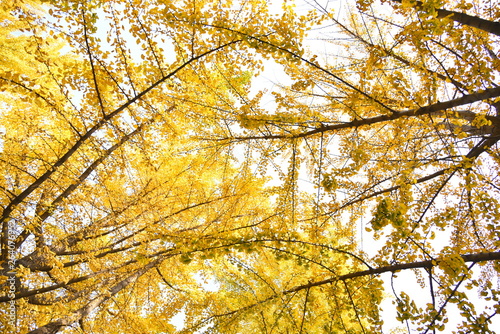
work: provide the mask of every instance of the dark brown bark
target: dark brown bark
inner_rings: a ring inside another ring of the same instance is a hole
[[[468,15],[468,14],[451,11],[442,9],[438,9],[437,11],[440,18],[448,17],[454,21],[468,26],[472,27],[500,36],[500,23],[483,19],[475,16]]]
[[[405,117],[411,117],[427,115],[444,111],[448,109],[473,103],[500,96],[500,86],[471,94],[465,95],[459,98],[444,102],[440,102],[416,109],[396,112],[363,119],[357,119],[347,122],[319,127],[313,130],[293,135],[278,135],[256,136],[236,137],[231,139],[238,141],[256,139],[286,139],[303,138],[326,132],[372,125],[379,123],[390,121]],[[493,125],[498,128],[500,125],[500,120],[498,117],[486,116],[488,120],[492,121]]]
[[[450,19],[458,23],[475,28],[500,36],[500,22],[491,21],[478,17],[459,12],[444,9],[436,8],[437,17],[442,18],[448,17]],[[419,1],[415,1],[414,9],[421,10],[424,8],[423,3]],[[395,2],[402,3],[402,0],[391,0]]]
[[[325,280],[314,282],[303,285],[284,291],[284,294],[288,294],[294,292],[313,287],[333,283],[339,281],[343,281],[359,277],[376,275],[389,272],[395,272],[408,269],[431,268],[435,266],[439,263],[439,259],[435,260],[430,260],[407,263],[396,264],[363,271],[360,271],[348,274],[330,278]],[[493,252],[470,254],[460,255],[465,262],[472,262],[473,263],[491,261],[496,261],[500,260],[500,251]]]

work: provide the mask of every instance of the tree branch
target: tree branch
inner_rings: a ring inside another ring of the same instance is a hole
[[[7,233],[4,233],[8,222],[9,216],[13,210],[44,182],[51,177],[53,173],[69,159],[92,135],[109,121],[131,105],[138,101],[151,91],[167,80],[171,78],[184,68],[196,61],[208,55],[221,50],[231,45],[241,42],[241,40],[234,40],[207,51],[197,56],[191,58],[176,68],[171,72],[153,83],[148,87],[113,111],[102,118],[73,144],[73,146],[46,171],[38,178],[13,199],[9,203],[3,210],[0,220],[3,224],[1,244],[2,248],[1,260],[7,258]]]
[[[438,265],[440,260],[435,260],[419,261],[415,262],[395,264],[367,270],[355,272],[322,280],[301,285],[295,287],[270,296],[269,297],[257,302],[229,312],[214,315],[200,322],[185,330],[188,331],[197,328],[217,318],[234,315],[234,314],[248,310],[252,308],[288,294],[297,293],[298,291],[310,289],[310,288],[347,280],[359,277],[371,276],[389,272],[395,272],[403,270],[424,268],[425,269],[430,269]],[[474,263],[500,260],[500,251],[492,252],[470,254],[460,255],[465,262],[470,262]]]
[[[227,138],[239,141],[257,139],[287,139],[302,138],[329,131],[334,131],[344,129],[356,128],[394,120],[406,117],[411,117],[427,115],[434,113],[441,112],[448,109],[464,105],[473,103],[500,96],[500,87],[494,87],[483,91],[470,94],[451,100],[444,102],[439,102],[426,106],[414,109],[396,112],[363,119],[355,119],[349,122],[323,126],[317,128],[313,130],[292,135],[279,135],[253,136]],[[495,121],[495,126],[500,125],[500,120],[496,117],[490,117],[487,119]]]
[[[475,28],[500,36],[500,22],[491,21],[478,17],[459,12],[439,8],[435,8],[438,18],[449,18],[454,21],[463,25],[469,26]],[[424,10],[424,4],[420,1],[416,1],[414,4],[414,8],[421,11]],[[402,0],[391,0],[395,2],[402,3]]]
[[[131,283],[139,278],[150,269],[158,265],[164,258],[160,258],[148,264],[125,279],[116,284],[109,290],[109,294],[102,294],[79,309],[60,319],[48,323],[28,333],[29,334],[52,334],[56,333],[63,328],[81,320],[92,312],[102,304],[125,288]]]

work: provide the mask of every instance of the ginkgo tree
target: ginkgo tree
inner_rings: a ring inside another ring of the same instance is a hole
[[[178,313],[186,299],[182,293],[176,303],[167,303],[161,291],[180,282],[195,294],[198,285],[193,277],[202,267],[188,267],[193,253],[212,253],[218,249],[246,243],[244,238],[251,227],[275,215],[268,205],[262,179],[254,175],[248,165],[235,166],[231,152],[221,147],[200,149],[191,138],[195,135],[216,130],[223,125],[214,116],[215,110],[231,107],[236,93],[240,93],[248,83],[250,71],[258,71],[259,62],[247,59],[248,43],[239,36],[195,26],[193,22],[207,18],[244,26],[259,35],[267,33],[266,19],[278,22],[281,18],[267,18],[265,3],[254,2],[239,6],[221,3],[151,4],[143,8],[132,2],[55,2],[49,5],[15,1],[3,6],[2,86],[3,96],[2,127],[2,276],[6,294],[1,297],[5,306],[15,302],[15,320],[2,316],[3,328],[7,331],[46,333],[72,328],[77,331],[100,331],[114,321],[117,327],[133,332],[143,322],[148,329],[151,321],[166,319],[159,331],[170,331],[169,318]],[[126,292],[136,290],[141,306],[129,305]],[[208,308],[208,301],[199,302],[198,309]]]
[[[300,187],[296,173],[308,172],[308,181],[317,186],[309,205],[315,207],[308,218],[302,217],[318,235],[339,235],[338,223],[349,228],[361,224],[371,238],[380,239],[384,246],[365,255],[367,270],[357,274],[364,275],[420,268],[414,271],[416,278],[429,293],[426,301],[405,291],[405,287],[394,286],[397,320],[403,322],[405,331],[432,332],[446,328],[448,309],[458,310],[463,318],[450,325],[458,332],[493,332],[491,322],[498,309],[498,282],[492,282],[491,277],[498,277],[498,156],[500,92],[498,85],[498,8],[487,3],[392,1],[377,3],[359,1],[356,6],[339,14],[318,2],[315,8],[322,16],[323,33],[329,26],[334,28],[327,41],[333,51],[322,56],[312,49],[304,55],[257,38],[259,42],[293,57],[295,61],[279,60],[294,83],[273,92],[277,106],[274,113],[259,108],[243,109],[240,115],[242,132],[217,139],[223,142],[254,142],[262,156],[267,157],[280,150],[291,157],[282,172],[291,181],[283,184],[282,191],[292,196]],[[476,304],[477,295],[484,303]]]
[[[451,303],[457,306],[463,319],[453,324],[460,332],[493,331],[489,327],[498,308],[498,287],[491,278],[498,276],[498,114],[498,9],[489,3],[451,3],[387,1],[382,5],[360,0],[343,20],[319,1],[309,12],[298,12],[285,1],[278,13],[270,13],[267,1],[46,1],[25,1],[7,1],[1,8],[0,86],[2,90],[1,137],[2,271],[2,330],[24,333],[159,333],[182,332],[247,333],[367,333],[383,331],[380,304],[384,300],[383,274],[412,271],[429,294],[427,305],[421,305],[407,292],[398,290],[394,301],[397,319],[410,331],[432,332],[445,327]],[[293,83],[272,92],[276,109],[265,108],[265,90],[253,95],[252,78],[271,62],[282,67]],[[302,43],[307,33],[318,26],[336,28],[329,46],[343,57],[316,54]],[[357,234],[361,223],[366,235],[382,242],[378,252],[364,250]],[[472,296],[479,294],[484,309],[475,308]],[[185,314],[184,324],[175,327],[171,320]],[[393,10],[388,14],[377,13],[378,8]]]

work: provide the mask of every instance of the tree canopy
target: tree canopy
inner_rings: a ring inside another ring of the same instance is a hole
[[[0,6],[0,139],[1,265],[0,326],[4,332],[37,333],[434,333],[444,330],[456,333],[493,333],[499,311],[500,209],[500,85],[500,6],[490,1],[357,0],[342,6],[335,2],[299,2],[235,1],[7,0]],[[283,71],[282,80],[263,88],[260,76],[269,67]]]

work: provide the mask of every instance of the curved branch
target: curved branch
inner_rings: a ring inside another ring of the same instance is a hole
[[[284,293],[289,293],[302,290],[311,287],[319,286],[339,281],[343,281],[359,277],[376,275],[388,272],[395,272],[403,270],[424,268],[432,268],[438,265],[440,259],[435,260],[430,260],[413,262],[407,263],[395,264],[367,270],[363,271],[360,271],[331,278],[316,282],[305,284],[286,291]],[[460,255],[465,262],[469,262],[476,263],[481,262],[496,261],[500,260],[500,250],[495,252],[490,252],[470,254]]]
[[[316,243],[299,240],[289,239],[290,240],[284,239],[258,239],[257,242],[271,242],[294,243],[298,243],[306,245],[324,248],[332,251],[344,254],[350,256],[354,258],[363,264],[370,269],[374,269],[368,263],[359,256],[351,252],[330,246]]]
[[[438,265],[440,260],[435,260],[419,261],[415,262],[395,264],[367,270],[355,272],[339,276],[332,277],[324,280],[314,282],[310,282],[306,284],[297,286],[290,289],[281,291],[280,293],[274,294],[262,300],[257,302],[226,313],[216,314],[209,317],[186,329],[181,332],[189,332],[189,331],[200,327],[215,319],[233,315],[250,309],[285,295],[296,293],[302,290],[306,290],[314,287],[321,286],[360,277],[372,276],[384,273],[412,269],[420,269],[418,268],[429,269]],[[500,260],[500,251],[492,252],[470,254],[460,255],[465,262],[469,262],[476,263],[481,262],[496,261]]]

